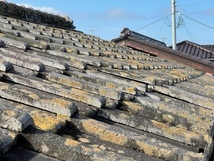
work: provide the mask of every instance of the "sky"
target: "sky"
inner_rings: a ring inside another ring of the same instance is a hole
[[[172,44],[171,13],[171,0],[96,0],[7,0],[7,2],[23,5],[51,13],[69,16],[74,22],[75,29],[85,33],[100,37],[102,39],[107,40],[111,40],[120,36],[120,32],[126,27],[143,35],[145,35],[166,43],[168,46]],[[200,44],[214,44],[214,0],[176,0],[176,10],[178,13],[176,17],[177,23],[177,43],[182,41],[187,40]]]

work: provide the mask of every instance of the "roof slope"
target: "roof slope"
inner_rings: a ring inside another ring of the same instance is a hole
[[[152,161],[171,160],[181,161],[186,160],[193,161],[208,161],[212,152],[213,140],[213,124],[214,92],[213,77],[207,75],[190,67],[168,60],[152,56],[148,53],[136,51],[127,47],[115,45],[115,43],[106,41],[94,36],[75,31],[62,29],[20,20],[0,15],[0,89],[0,112],[0,152],[1,160],[13,160],[15,156],[21,160],[25,157],[29,160],[40,158],[47,160],[140,160]]]

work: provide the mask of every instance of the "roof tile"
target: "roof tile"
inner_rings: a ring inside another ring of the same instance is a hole
[[[0,96],[7,99],[12,100],[29,105],[32,105],[38,108],[42,109],[47,110],[54,113],[61,114],[67,116],[71,116],[77,109],[76,105],[73,103],[50,94],[49,95],[40,91],[36,90],[26,87],[18,85],[10,85],[6,83],[0,82],[1,86],[1,89]]]
[[[0,134],[0,156],[6,152],[16,144],[17,138],[17,134],[8,130],[0,128],[1,133]]]
[[[141,135],[124,129],[119,127],[112,126],[102,122],[90,119],[82,119],[74,120],[73,118],[72,123],[76,126],[83,132],[99,138],[106,141],[127,147],[131,147],[140,151],[143,151],[145,154],[163,159],[167,159],[172,160],[176,158],[179,158],[176,160],[182,160],[186,158],[198,158],[202,159],[204,158],[203,154],[199,154],[192,152],[184,150],[179,149],[176,147],[170,144],[164,143],[160,140],[154,138],[152,139],[145,135]]]
[[[167,86],[167,84],[165,87],[155,86],[150,86],[148,87],[155,91],[165,94],[167,94],[173,97],[178,98],[182,100],[184,100],[193,104],[201,106],[209,109],[213,109],[214,108],[214,104],[212,99],[197,95],[197,94],[190,93],[189,91],[186,91],[176,87],[171,86]]]
[[[47,82],[44,80],[32,77],[31,78],[27,78],[23,76],[16,75],[11,73],[10,73],[5,74],[5,75],[9,81],[15,82],[15,83],[27,86],[31,88],[33,88],[50,93],[63,97],[86,103],[92,105],[96,107],[100,107],[105,103],[105,99],[102,97],[91,94],[87,92],[84,92],[80,90],[70,89],[69,90],[62,86],[58,84],[54,84],[53,82]]]
[[[5,72],[11,70],[13,67],[11,63],[3,60],[1,58],[0,63],[0,71],[4,71]]]
[[[16,40],[14,40],[4,37],[1,36],[0,39],[2,41],[7,45],[8,45],[12,46],[17,47],[24,50],[30,49],[29,43],[28,45],[27,43]]]
[[[121,99],[123,95],[123,92],[114,90],[115,89],[110,89],[106,87],[99,86],[93,83],[84,81],[70,77],[56,73],[47,73],[43,76],[45,76],[45,78],[51,81],[65,85],[69,87],[77,88],[78,89],[82,89],[83,91],[87,91],[95,94],[99,94],[99,95],[111,98],[117,100]]]
[[[69,160],[67,161],[74,160],[125,160],[123,161],[135,160],[133,159],[109,150],[104,150],[104,145],[90,144],[85,143],[86,139],[82,140],[84,139],[80,139],[83,142],[72,139],[68,138],[63,138],[57,135],[48,133],[43,133],[45,134],[32,134],[22,135],[27,139],[22,142],[28,142],[33,145],[35,146],[31,147],[29,145],[25,144],[25,148],[30,148],[33,150],[38,149],[44,154],[57,158],[61,160]],[[150,160],[153,161],[157,161],[159,160],[153,159]]]
[[[26,113],[21,110],[15,110],[15,112],[13,108],[4,108],[5,105],[3,104],[2,108],[0,110],[2,114],[0,118],[0,125],[2,128],[6,128],[10,130],[18,132],[22,132],[25,128],[31,125],[34,126],[34,123],[31,117],[28,113]]]
[[[100,117],[116,122],[141,130],[146,131],[150,133],[165,137],[182,143],[201,148],[205,147],[207,143],[210,144],[212,139],[208,134],[208,136],[204,136],[195,132],[189,131],[183,128],[171,126],[161,122],[152,119],[144,118],[140,116],[132,114],[131,117],[129,113],[120,111],[118,110],[106,110],[100,109],[97,114]],[[164,115],[165,119],[174,119],[169,115]],[[207,140],[205,139],[210,138]]]
[[[66,121],[69,117],[58,115],[56,116],[55,114],[48,112],[44,110],[40,110],[31,106],[28,106],[24,104],[20,104],[19,102],[10,101],[3,98],[0,99],[2,110],[2,111],[6,110],[5,111],[7,115],[12,113],[13,114],[18,117],[19,116],[23,113],[29,115],[33,121],[32,123],[30,119],[28,123],[27,121],[24,128],[24,125],[22,129],[27,128],[29,127],[26,127],[31,125],[34,126],[39,129],[48,132],[55,132],[64,126]],[[7,109],[8,111],[10,113],[7,113]],[[8,116],[11,117],[11,115]],[[22,118],[21,116],[20,118]],[[23,121],[25,121],[24,119]]]
[[[161,122],[169,124],[173,125],[171,126],[181,127],[188,130],[205,134],[207,133],[211,134],[213,130],[213,126],[211,122],[210,121],[211,118],[210,114],[212,110],[208,109],[204,109],[196,106],[189,106],[192,108],[188,108],[188,105],[184,106],[180,106],[178,101],[177,103],[173,102],[173,100],[166,100],[169,102],[157,101],[159,100],[153,101],[155,100],[149,97],[135,97],[135,102],[137,103],[125,102],[123,103],[125,107],[126,108],[133,113],[147,118],[154,119]],[[200,127],[194,125],[196,124],[196,123],[201,125]],[[130,107],[130,105],[132,105],[135,107]],[[203,126],[205,124],[208,126]],[[157,113],[154,112],[157,111]]]

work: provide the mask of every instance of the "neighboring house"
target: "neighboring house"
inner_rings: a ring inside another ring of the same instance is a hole
[[[167,59],[174,60],[177,62],[180,62],[184,64],[192,67],[198,70],[200,70],[213,75],[214,73],[214,62],[213,62],[209,60],[213,60],[213,51],[211,51],[199,45],[185,41],[181,43],[178,44],[178,50],[174,50],[163,45],[159,45],[157,44],[161,44],[158,40],[154,41],[154,39],[150,38],[144,39],[145,36],[142,35],[126,28],[121,32],[120,38],[119,36],[118,38],[111,40],[117,43],[116,44],[130,47],[136,50],[147,52],[150,54],[155,55],[159,57]]]
[[[152,55],[148,52],[137,51],[125,46],[120,46],[112,42],[74,30],[73,21],[65,19],[59,16],[49,14],[8,3],[0,1],[0,103],[0,161],[27,161],[40,160],[49,161],[70,160],[85,161],[91,160],[130,161],[134,160],[143,161],[161,161],[165,160],[174,161],[208,161],[212,153],[213,147],[213,134],[214,82],[213,77],[193,68],[177,62]],[[30,20],[27,10],[31,13]],[[53,18],[50,22],[48,16]],[[23,14],[11,14],[21,12]]]
[[[213,49],[214,47],[210,45],[211,46],[206,45],[204,46],[188,41],[183,41],[177,44],[177,50],[181,52],[185,53],[191,56],[201,59],[209,61],[214,61],[214,53]]]

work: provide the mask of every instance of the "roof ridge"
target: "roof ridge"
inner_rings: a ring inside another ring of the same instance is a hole
[[[124,28],[121,32],[120,38],[121,37],[131,36],[142,40],[148,42],[155,44],[159,46],[165,46],[167,45],[163,42],[158,40],[144,35],[129,29],[130,28]]]
[[[73,24],[73,20],[72,20],[67,16],[63,16],[49,13],[38,10],[35,10],[32,8],[27,7],[19,5],[13,3],[9,3],[5,0],[0,0],[0,15],[10,17],[17,19],[22,20],[29,22],[40,24],[44,24],[49,26],[61,28],[66,29],[71,29],[71,30],[75,29],[75,26]]]

